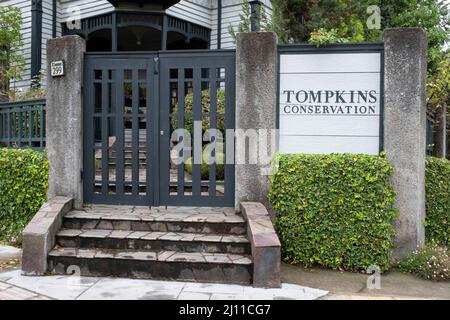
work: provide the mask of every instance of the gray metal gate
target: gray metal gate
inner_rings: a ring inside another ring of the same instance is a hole
[[[213,51],[179,51],[139,54],[86,54],[84,89],[84,197],[86,203],[123,204],[134,205],[234,206],[234,161],[226,161],[234,152],[234,138],[226,139],[225,130],[235,128],[235,52],[230,50]],[[178,129],[193,135],[180,134]]]

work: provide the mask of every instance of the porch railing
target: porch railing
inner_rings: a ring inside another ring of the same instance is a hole
[[[46,100],[30,100],[28,101],[24,101],[0,103],[0,147],[13,148],[30,148],[35,150],[42,151],[45,147],[45,110]]]

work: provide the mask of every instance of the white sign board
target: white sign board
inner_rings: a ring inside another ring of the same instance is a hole
[[[299,54],[283,53],[280,55],[279,96],[279,126],[280,130],[279,153],[286,153],[329,154],[334,153],[360,153],[378,155],[380,150],[381,71],[381,53],[303,53]]]
[[[53,61],[55,62],[51,62],[51,75],[52,77],[63,76],[64,74],[64,62],[62,61]]]

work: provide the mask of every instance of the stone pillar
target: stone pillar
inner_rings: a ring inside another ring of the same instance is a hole
[[[424,30],[417,28],[395,28],[384,31],[385,53],[385,70],[384,145],[388,160],[396,169],[392,179],[397,194],[395,204],[399,214],[394,224],[396,235],[394,240],[395,246],[394,258],[400,258],[424,244],[425,192],[426,120],[426,87],[427,65],[427,36]]]
[[[254,136],[251,132],[247,132],[249,138],[254,137],[253,141],[248,142],[250,147],[246,148],[245,138],[246,130],[250,129],[254,134],[256,129],[271,130],[276,129],[276,102],[277,80],[277,38],[275,33],[267,32],[256,32],[252,33],[238,33],[236,41],[236,156],[235,174],[236,180],[235,200],[237,210],[241,201],[248,201],[261,202],[267,206],[267,195],[269,188],[269,177],[265,175],[263,166],[268,167],[259,161],[250,161],[250,157],[256,158],[259,151],[257,146],[261,143],[255,140],[265,139],[265,131],[256,131],[260,134],[260,138]],[[268,150],[272,153],[276,150]]]
[[[46,140],[49,163],[49,186],[47,194],[49,199],[55,196],[73,197],[75,208],[80,208],[83,203],[83,194],[81,174],[83,166],[83,128],[82,105],[82,90],[85,44],[82,38],[74,35],[51,39],[47,41],[47,84],[48,88],[46,110]],[[50,67],[52,61],[64,61],[64,76],[52,77]]]

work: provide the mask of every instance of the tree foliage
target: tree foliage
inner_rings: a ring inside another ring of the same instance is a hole
[[[366,10],[371,6],[380,4],[380,0],[325,0],[321,1],[317,0],[272,0],[273,10],[274,28],[282,42],[287,43],[297,43],[309,41],[312,33],[322,29],[322,34],[326,31],[336,31],[342,41],[360,42],[365,41],[372,41],[380,38],[381,33],[380,30],[367,28],[367,22],[370,17]]]
[[[429,107],[440,108],[448,108],[450,105],[450,50],[442,54],[442,58],[437,62],[436,71],[432,74],[430,74],[429,79],[427,86],[428,95],[427,104]]]
[[[442,49],[449,37],[449,23],[448,6],[444,1],[438,0],[272,0],[273,8],[273,29],[278,35],[280,42],[285,43],[294,43],[309,42],[320,44],[335,42],[361,42],[382,41],[382,31],[387,28],[400,27],[419,27],[427,30],[429,42],[429,69],[431,73],[435,73],[439,62],[442,58]],[[376,21],[378,14],[380,22],[379,29]]]
[[[449,44],[450,17],[448,3],[441,0],[272,0],[273,10],[273,29],[278,35],[280,42],[285,43],[294,43],[309,42],[319,46],[332,43],[382,41],[383,29],[399,27],[421,27],[428,33],[428,106],[430,111],[445,112],[445,110],[439,109],[449,105],[450,92],[449,87],[449,51],[444,51],[444,46]],[[444,136],[434,137],[442,140]]]
[[[20,8],[9,6],[1,6],[0,11],[0,90],[4,94],[9,88],[8,84],[10,80],[20,80],[25,62],[25,60],[22,55],[22,47],[23,43],[21,34],[22,18]]]
[[[236,39],[236,33],[241,32],[251,32],[251,8],[249,0],[243,0],[242,7],[242,13],[239,14],[239,18],[240,20],[237,29],[230,23],[228,27],[228,31],[232,38],[235,43]],[[268,14],[264,5],[262,5],[257,7],[259,18],[260,16],[259,27],[260,31],[273,31],[273,27],[272,22]]]

